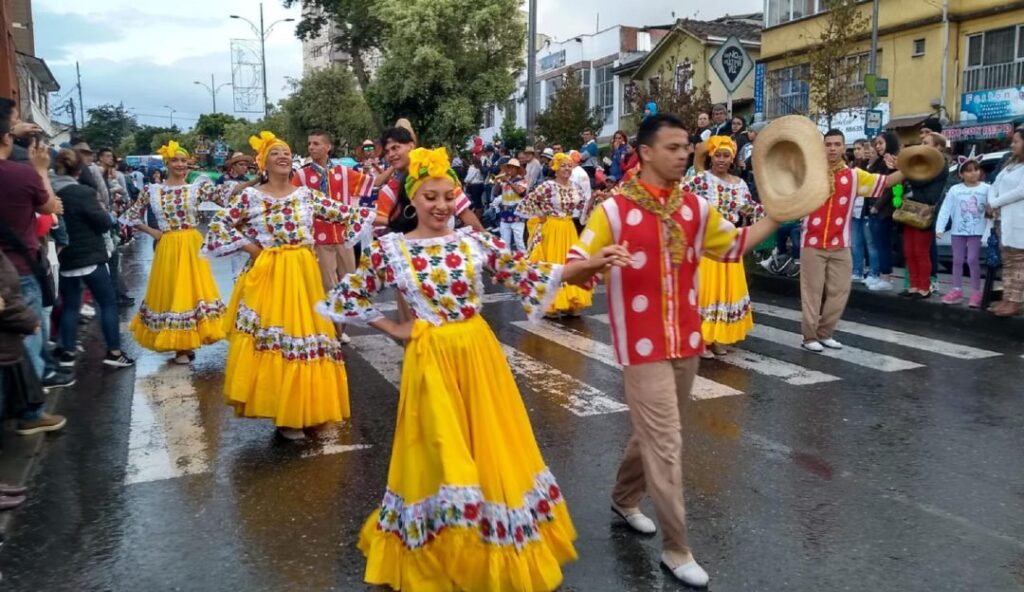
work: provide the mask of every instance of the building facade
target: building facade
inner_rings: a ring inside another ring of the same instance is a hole
[[[908,2],[904,0],[879,0],[877,76],[888,81],[888,97],[878,98],[888,113],[887,128],[897,131],[909,141],[917,136],[916,131],[927,117],[936,116],[946,123],[945,133],[959,144],[1007,138],[1016,123],[1024,121],[1024,2],[1017,0],[937,0],[933,2]],[[764,116],[769,119],[792,113],[815,113],[815,108],[810,99],[808,59],[828,18],[823,0],[766,0],[760,61],[763,65]],[[857,36],[855,49],[846,57],[858,66],[849,84],[863,88],[869,60],[870,29]],[[854,104],[844,118],[853,121],[852,130],[869,102],[866,90],[863,104]],[[858,8],[870,21],[872,2],[862,2]]]
[[[6,3],[9,10],[8,33],[14,44],[14,61],[18,90],[16,94],[21,119],[38,124],[49,138],[55,137],[62,131],[50,119],[50,94],[58,91],[60,87],[46,63],[40,58],[35,56],[34,35],[35,31],[31,0],[10,0]]]
[[[340,30],[332,21],[321,28],[317,34],[302,40],[303,68],[303,75],[325,69],[335,64],[349,64],[349,58],[348,54],[335,48],[333,40],[341,34]]]
[[[534,95],[538,114],[546,109],[567,75],[578,76],[591,108],[599,108],[605,122],[601,130],[595,130],[601,141],[607,141],[619,127],[622,114],[622,82],[614,71],[621,64],[646,55],[670,30],[670,26],[644,28],[616,26],[591,34],[580,35],[564,41],[554,41],[543,36],[538,44],[536,71],[537,78]],[[482,126],[478,133],[485,143],[492,142],[507,118],[514,118],[517,127],[526,128],[526,72],[519,77],[517,91],[505,104],[485,107]]]

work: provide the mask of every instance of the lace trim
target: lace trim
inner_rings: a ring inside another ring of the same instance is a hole
[[[484,542],[499,546],[514,546],[518,551],[531,541],[540,541],[539,524],[554,521],[553,506],[565,502],[556,481],[549,469],[546,468],[535,477],[534,487],[525,493],[521,507],[511,508],[504,504],[485,501],[480,486],[442,486],[436,495],[408,505],[400,495],[388,489],[380,508],[377,529],[397,536],[408,549],[416,549],[428,544],[447,527],[476,529]]]
[[[225,313],[225,304],[218,299],[212,302],[199,301],[195,308],[189,311],[177,312],[155,312],[144,303],[140,307],[138,313],[140,319],[147,329],[154,331],[172,330],[177,331],[188,331],[195,330],[201,321],[218,319]]]
[[[269,351],[279,353],[288,361],[312,361],[327,358],[339,363],[343,361],[343,354],[337,339],[323,334],[318,334],[305,337],[296,337],[286,334],[282,327],[263,327],[258,313],[240,302],[233,330],[247,334],[253,337],[257,351],[265,352]]]
[[[744,296],[739,302],[733,303],[715,303],[710,306],[700,308],[699,312],[703,321],[733,323],[741,320],[752,312],[751,301],[749,296]]]

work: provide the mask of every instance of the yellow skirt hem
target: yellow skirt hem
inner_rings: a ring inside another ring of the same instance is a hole
[[[744,340],[753,327],[753,316],[748,314],[738,321],[733,322],[707,321],[702,321],[702,335],[706,343],[717,343],[725,345],[737,343]]]
[[[215,343],[225,338],[222,319],[218,317],[211,317],[198,321],[194,330],[176,330],[170,329],[154,330],[146,326],[137,315],[132,321],[129,328],[136,342],[141,346],[151,351],[164,352],[191,351],[203,346]]]

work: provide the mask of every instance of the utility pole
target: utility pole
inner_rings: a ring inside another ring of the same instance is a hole
[[[82,97],[83,95],[79,64],[76,60],[76,66],[77,84],[79,99],[79,105],[81,116],[82,123],[85,125],[86,118],[85,120],[84,102]]]
[[[527,100],[526,117],[527,136],[532,144],[534,138],[534,127],[536,115],[536,110],[538,99],[536,88],[536,64],[537,12],[537,0],[529,0],[528,11],[527,82],[526,96]]]
[[[871,45],[869,59],[869,74],[877,74],[877,60],[879,25],[879,0],[873,0],[872,9],[872,18]]]
[[[68,103],[67,109],[71,115],[72,121],[72,130],[76,130],[78,129],[76,117],[76,111],[74,102],[73,98],[69,98]]]
[[[231,82],[221,84],[220,86],[216,86],[215,81],[215,77],[213,73],[211,73],[211,81],[209,86],[199,81],[194,81],[194,84],[204,87],[211,93],[213,113],[217,114],[216,96],[220,89],[226,86],[232,86]]]
[[[259,27],[260,31],[262,74],[264,114],[265,120],[269,115],[266,63],[265,43],[267,32],[264,26],[263,3],[260,1],[260,23]]]

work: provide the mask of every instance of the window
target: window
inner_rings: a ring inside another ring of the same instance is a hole
[[[967,63],[968,67],[979,67],[983,64],[982,53],[983,35],[974,35],[968,38],[968,56]]]
[[[769,119],[791,114],[806,114],[809,109],[809,87],[806,81],[809,76],[809,64],[805,64],[777,70],[769,71],[766,76],[767,100],[766,115]]]
[[[495,126],[495,110],[494,106],[490,105],[485,105],[483,111],[483,128],[491,128]]]
[[[966,66],[964,72],[964,92],[975,92],[980,90],[1016,87],[1024,84],[1024,24],[984,32],[968,36],[967,47]]]
[[[677,64],[675,68],[675,78],[673,87],[676,93],[681,93],[690,92],[693,88],[693,68],[689,59],[685,59],[683,63]]]
[[[595,105],[601,112],[604,123],[610,123],[613,118],[615,93],[614,84],[613,63],[600,67],[595,70]]]
[[[825,0],[766,0],[765,26],[770,27],[811,16],[826,11]]]
[[[590,92],[591,72],[589,68],[585,68],[576,71],[575,75],[580,84],[583,96],[585,97],[588,107],[592,107],[591,97]]]
[[[632,107],[636,94],[636,82],[630,81],[621,85],[622,98],[620,102],[621,106],[621,116],[629,116],[632,112]]]
[[[915,39],[913,42],[913,48],[912,57],[919,57],[924,55],[925,51],[926,39]]]
[[[648,79],[648,90],[650,94],[655,94],[660,91],[661,83],[660,76],[655,76]]]
[[[504,114],[503,116],[505,120],[510,120],[515,122],[517,118],[517,108],[516,110],[517,103],[515,99],[510,99],[512,100],[507,101],[504,107]]]
[[[563,79],[560,75],[545,81],[545,104],[544,102],[545,109],[550,108],[553,102],[554,96],[557,92],[564,84]]]

